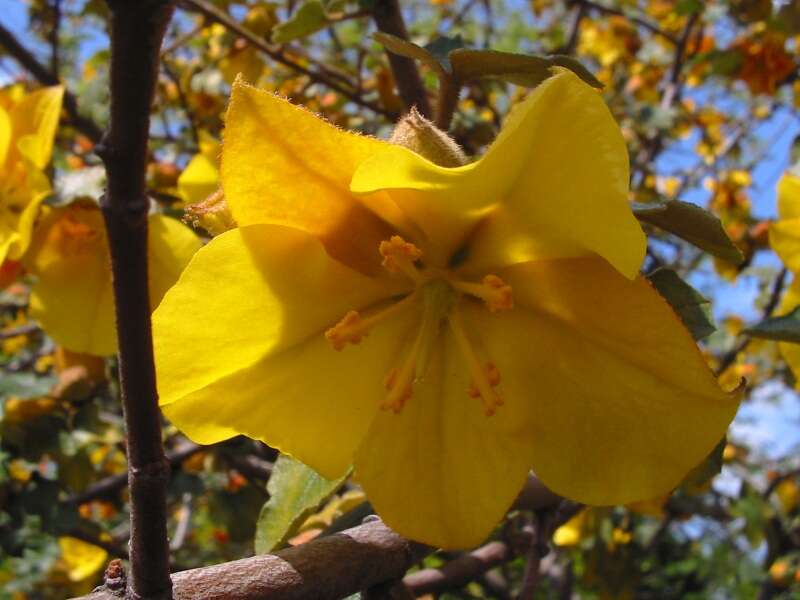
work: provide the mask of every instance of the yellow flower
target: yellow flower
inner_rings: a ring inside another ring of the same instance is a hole
[[[21,94],[18,87],[0,94],[0,265],[8,258],[18,260],[28,247],[34,222],[40,205],[50,191],[49,182],[42,171],[49,161],[52,151],[53,141],[60,114],[63,91],[62,86],[54,86],[26,95]]]
[[[205,131],[201,131],[199,135],[200,141],[200,152],[191,159],[178,179],[178,190],[181,197],[187,204],[193,204],[201,202],[214,193],[219,187],[218,163],[220,151],[220,146],[218,141]]]
[[[800,304],[800,279],[796,276],[800,271],[800,177],[795,175],[788,171],[781,177],[777,187],[778,215],[779,219],[770,226],[769,233],[770,245],[791,272],[795,274],[794,279],[784,295],[776,314],[784,315],[790,312]],[[796,376],[800,373],[800,344],[779,341],[778,346],[785,361]]]
[[[695,344],[665,301],[638,274],[646,240],[628,205],[628,155],[618,128],[598,93],[569,72],[560,72],[533,91],[509,116],[502,132],[482,159],[464,167],[442,168],[403,147],[343,131],[273,95],[236,82],[226,119],[221,172],[224,195],[239,227],[214,238],[194,259],[153,316],[160,398],[165,415],[195,441],[209,443],[240,434],[260,439],[310,465],[328,479],[343,475],[351,464],[370,501],[390,526],[408,537],[449,548],[479,544],[508,509],[531,469],[555,492],[587,503],[608,504],[646,499],[668,491],[717,444],[738,406],[719,389]]]
[[[39,278],[32,288],[30,300],[31,315],[58,344],[73,352],[104,356],[116,353],[116,333],[114,325],[114,304],[108,245],[102,215],[98,206],[89,202],[79,202],[66,207],[48,209],[37,226],[26,262],[28,269]],[[149,265],[151,306],[156,307],[167,289],[173,285],[193,254],[200,248],[200,242],[188,228],[175,220],[159,215],[151,215],[149,219]]]
[[[69,580],[73,582],[81,582],[94,576],[105,564],[109,554],[102,548],[73,537],[64,536],[58,538],[59,547],[61,552],[61,557]]]

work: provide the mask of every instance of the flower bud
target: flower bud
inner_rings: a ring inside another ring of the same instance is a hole
[[[437,128],[434,124],[419,113],[415,107],[397,123],[389,142],[405,147],[426,158],[435,164],[446,167],[457,167],[467,164],[468,160],[467,156],[457,143],[445,132]]]

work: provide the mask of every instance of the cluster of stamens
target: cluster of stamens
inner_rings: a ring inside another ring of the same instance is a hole
[[[410,278],[418,287],[413,293],[383,309],[363,317],[356,311],[350,311],[333,327],[324,334],[335,350],[340,351],[349,343],[358,344],[368,335],[371,328],[387,318],[416,305],[422,296],[423,316],[419,331],[409,353],[400,368],[391,368],[384,382],[387,394],[380,408],[399,413],[413,395],[414,382],[424,374],[427,360],[426,350],[430,348],[438,336],[442,321],[446,319],[469,370],[472,380],[467,389],[467,396],[481,400],[486,416],[492,415],[505,402],[496,388],[500,385],[500,371],[492,361],[481,364],[469,340],[457,305],[462,293],[482,300],[491,313],[514,308],[512,288],[494,274],[486,275],[480,283],[455,279],[447,273],[439,270],[420,268],[417,264],[423,253],[413,244],[398,236],[394,236],[389,240],[381,242],[379,249],[385,269],[393,273],[400,273]]]

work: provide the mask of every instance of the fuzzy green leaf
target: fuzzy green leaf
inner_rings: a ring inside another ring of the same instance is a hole
[[[744,259],[740,251],[732,242],[725,231],[719,219],[711,213],[700,207],[689,203],[675,200],[657,204],[636,205],[632,207],[635,215],[640,221],[656,226],[683,239],[713,255],[739,265]]]
[[[701,340],[716,331],[710,317],[710,305],[707,299],[670,269],[661,268],[651,273],[647,277],[662,297],[670,304],[695,340]]]
[[[286,455],[281,455],[275,463],[267,487],[270,498],[263,506],[256,525],[255,542],[255,553],[260,554],[268,553],[285,544],[287,540],[293,536],[306,517],[310,515],[340,487],[347,475],[335,480],[328,480],[306,465]]]
[[[744,330],[744,333],[756,338],[795,343],[800,343],[800,305],[784,316],[774,317],[768,318],[757,324]]]

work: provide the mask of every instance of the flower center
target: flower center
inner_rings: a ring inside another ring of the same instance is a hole
[[[382,309],[363,316],[358,311],[350,311],[333,327],[324,334],[335,350],[340,351],[349,343],[358,344],[380,322],[416,307],[422,312],[419,328],[410,350],[400,366],[390,370],[385,380],[386,396],[380,407],[398,414],[413,395],[414,385],[423,379],[427,371],[429,360],[438,338],[443,324],[447,322],[470,373],[472,381],[465,392],[469,397],[480,399],[486,415],[490,417],[503,402],[502,395],[495,389],[500,383],[500,372],[492,361],[482,362],[466,331],[459,306],[465,295],[481,300],[492,313],[513,308],[512,288],[495,275],[488,274],[479,282],[460,280],[447,271],[438,269],[426,269],[418,264],[423,254],[417,247],[398,236],[394,236],[389,240],[381,242],[378,250],[383,257],[383,266],[391,272],[406,276],[417,285],[412,293]]]

